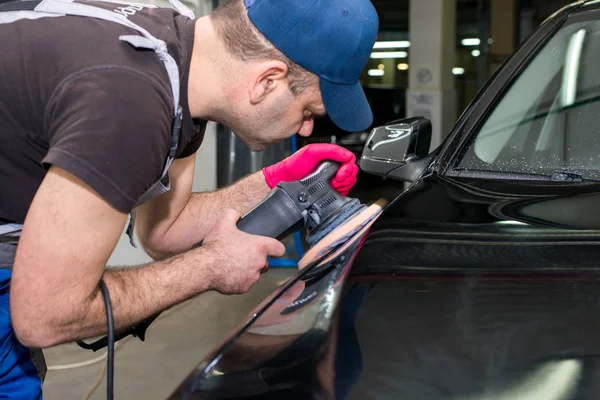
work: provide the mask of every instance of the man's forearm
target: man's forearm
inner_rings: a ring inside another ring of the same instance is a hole
[[[270,190],[265,181],[262,172],[259,171],[250,175],[227,187],[213,192],[193,193],[190,200],[181,215],[182,221],[186,226],[186,219],[191,217],[194,221],[199,220],[201,224],[199,231],[203,236],[210,230],[224,210],[228,208],[234,209],[242,214],[250,210],[266,196]],[[192,226],[191,229],[196,229],[196,226]]]
[[[258,171],[225,188],[213,192],[193,193],[188,202],[165,236],[166,246],[171,254],[164,254],[168,256],[184,251],[203,239],[208,231],[212,228],[219,217],[225,209],[230,208],[244,214],[255,206],[267,195],[270,190],[265,181],[262,172]]]
[[[102,277],[109,292],[116,330],[131,326],[163,310],[212,288],[212,269],[216,263],[213,256],[201,249],[191,252],[183,253],[167,260],[137,267],[107,270]],[[70,320],[56,321],[52,324],[52,337],[50,345],[102,335],[107,332],[106,312],[102,293],[98,288],[86,301],[73,306],[75,313],[64,313],[70,316]],[[197,279],[198,275],[207,277],[203,280]]]

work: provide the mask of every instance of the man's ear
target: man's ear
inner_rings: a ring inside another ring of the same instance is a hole
[[[288,67],[284,62],[276,60],[268,60],[268,61],[257,63],[253,70],[252,77],[249,89],[249,97],[252,104],[257,104],[265,100],[268,95],[283,85],[287,88],[288,82]]]

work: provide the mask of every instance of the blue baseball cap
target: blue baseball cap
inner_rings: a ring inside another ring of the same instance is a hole
[[[245,0],[249,18],[259,31],[279,50],[291,60],[319,77],[322,96],[327,113],[333,122],[342,129],[351,132],[364,131],[373,123],[373,114],[359,79],[371,53],[377,36],[379,25],[378,16],[370,0]]]

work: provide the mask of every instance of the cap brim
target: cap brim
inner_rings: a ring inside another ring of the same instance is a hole
[[[367,130],[371,125],[373,121],[373,114],[363,89],[360,83],[349,85],[333,83],[320,77],[320,87],[323,100],[327,113],[333,122],[340,128],[349,132],[357,132]]]

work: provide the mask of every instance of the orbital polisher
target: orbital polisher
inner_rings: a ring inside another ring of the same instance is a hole
[[[237,226],[240,230],[247,233],[275,238],[280,240],[305,226],[307,230],[306,242],[311,246],[318,242],[329,233],[353,216],[366,208],[359,200],[341,195],[330,184],[340,166],[337,162],[324,161],[309,175],[297,181],[285,182],[278,183],[258,205],[249,211],[238,221]]]

